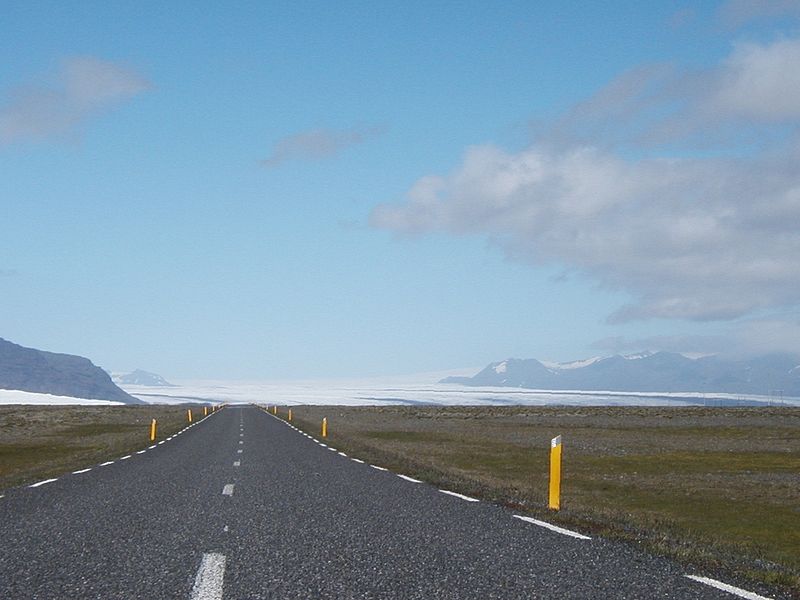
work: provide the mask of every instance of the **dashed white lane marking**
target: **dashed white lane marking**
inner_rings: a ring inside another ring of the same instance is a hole
[[[143,454],[147,451],[145,450],[140,450],[142,451],[137,451],[136,454]]]
[[[92,468],[84,468],[86,469],[76,470],[78,471],[73,471],[72,474],[80,474],[88,472],[92,470]]]
[[[467,496],[454,492],[447,490],[440,489],[439,491],[444,494],[450,495],[461,499],[466,501],[473,502],[479,502],[478,499]]]
[[[240,439],[239,444],[243,444],[243,441],[241,440]]]
[[[238,449],[240,450],[236,450],[238,451],[236,452],[240,454],[244,452],[243,451],[242,449]]]
[[[414,483],[422,483],[421,481],[402,474],[397,474],[398,477],[407,481]]]
[[[239,461],[234,461],[233,464],[234,467],[240,467],[241,462]]]
[[[157,444],[154,444],[147,448],[150,449],[155,449],[157,446]]]
[[[124,456],[117,460],[126,460],[132,457],[130,456],[132,455],[128,455]]]
[[[334,448],[329,447],[327,448],[329,451],[336,452],[338,451]]]
[[[349,456],[346,453],[342,452],[338,452],[339,455],[345,457]]]
[[[695,581],[715,588],[721,590],[748,600],[772,600],[772,599],[757,594],[710,578],[700,576],[688,575],[684,575],[688,578]]]
[[[229,530],[229,526],[227,525],[225,525],[223,529],[224,532],[228,532]]]
[[[159,441],[157,445],[160,445],[164,443],[166,441],[164,440],[160,441]]]
[[[215,553],[204,553],[191,593],[191,600],[221,600],[223,597],[223,584],[226,558],[223,554]]]
[[[512,515],[516,518],[536,525],[564,535],[578,539],[591,540],[591,538],[582,534],[556,526],[549,523],[528,517],[519,515]]]
[[[222,494],[225,495],[232,496],[234,491],[234,484],[226,484],[223,488]]]
[[[107,466],[113,464],[114,464],[115,461],[108,461],[103,463],[102,463],[98,466]]]
[[[362,464],[365,464],[363,460],[356,458],[351,458],[352,461]]]
[[[376,465],[372,465],[372,463],[370,466],[375,469],[382,471],[388,471],[388,469]]]
[[[320,442],[316,442],[321,446],[324,447],[329,447],[325,444]]]
[[[30,488],[34,488],[53,482],[57,481],[57,478],[54,478],[50,479],[44,480],[28,486]]]

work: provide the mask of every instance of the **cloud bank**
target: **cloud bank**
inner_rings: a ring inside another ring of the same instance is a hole
[[[667,65],[645,65],[624,74],[548,127],[536,144],[514,153],[489,145],[468,148],[461,164],[450,174],[424,176],[413,185],[402,202],[377,206],[370,217],[372,225],[402,234],[441,233],[487,235],[515,259],[537,265],[554,263],[584,273],[607,288],[627,291],[636,301],[610,315],[612,323],[653,317],[704,320],[732,319],[765,310],[796,306],[800,299],[800,138],[800,39],[781,39],[768,44],[737,44],[723,63],[699,73]]]
[[[57,73],[43,85],[19,87],[9,91],[9,101],[0,106],[0,144],[39,140],[48,138],[75,134],[87,120],[115,107],[150,88],[149,82],[139,74],[129,68],[93,57],[72,57],[63,61]]]
[[[750,319],[738,322],[718,333],[711,335],[665,335],[634,339],[616,336],[599,340],[591,346],[595,349],[617,353],[644,350],[662,350],[700,355],[717,354],[736,359],[751,356],[756,356],[775,352],[792,354],[800,356],[800,314],[779,315],[764,319]]]
[[[266,168],[273,168],[292,160],[321,160],[335,157],[347,148],[363,143],[372,139],[383,133],[383,129],[375,127],[357,128],[345,130],[334,130],[321,128],[304,131],[287,136],[277,141],[268,157],[260,162]]]

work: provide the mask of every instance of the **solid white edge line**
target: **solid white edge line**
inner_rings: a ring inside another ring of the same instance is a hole
[[[397,474],[398,477],[407,481],[414,483],[422,483],[422,481],[418,480],[402,474]]]
[[[57,478],[52,478],[35,483],[28,486],[30,488],[34,488],[53,482],[57,481]]]
[[[479,502],[478,499],[467,496],[454,492],[448,490],[440,489],[439,492],[456,497],[463,500],[471,502]]]
[[[191,600],[222,600],[223,596],[223,584],[225,568],[225,555],[217,553],[204,553],[202,559],[191,593]]]
[[[688,574],[684,576],[695,581],[740,597],[749,600],[772,600],[772,599],[719,581],[709,578],[700,576],[688,575]]]
[[[591,540],[591,537],[566,529],[553,525],[549,523],[528,517],[519,515],[513,515],[513,517],[536,525],[558,533],[578,539],[587,540]]]
[[[223,488],[222,494],[225,495],[232,496],[234,491],[234,484],[226,484]]]
[[[370,467],[382,471],[388,471],[388,469],[376,465],[370,464]]]
[[[80,474],[88,472],[92,470],[92,468],[84,468],[86,469],[76,470],[78,471],[73,471],[72,474]]]

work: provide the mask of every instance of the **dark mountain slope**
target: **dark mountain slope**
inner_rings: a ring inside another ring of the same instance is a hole
[[[140,404],[143,402],[126,393],[114,384],[109,375],[86,358],[73,355],[53,353],[20,346],[0,338],[0,389],[18,390],[89,399],[111,400],[131,404]]]

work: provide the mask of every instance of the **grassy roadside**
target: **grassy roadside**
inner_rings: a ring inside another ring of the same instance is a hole
[[[151,419],[158,419],[158,441],[172,435],[187,424],[187,409],[191,408],[195,417],[203,412],[202,406],[135,405],[127,406],[34,406],[9,405],[0,407],[0,490],[63,474],[69,471],[91,466],[143,448],[150,444],[149,433]]]
[[[504,407],[347,407],[295,406],[293,424],[318,437],[322,417],[328,417],[330,443],[340,450],[405,474],[539,516],[558,523],[637,544],[709,573],[717,572],[740,582],[755,581],[776,586],[800,597],[800,408]],[[561,512],[546,511],[549,440],[560,433],[565,438]]]

